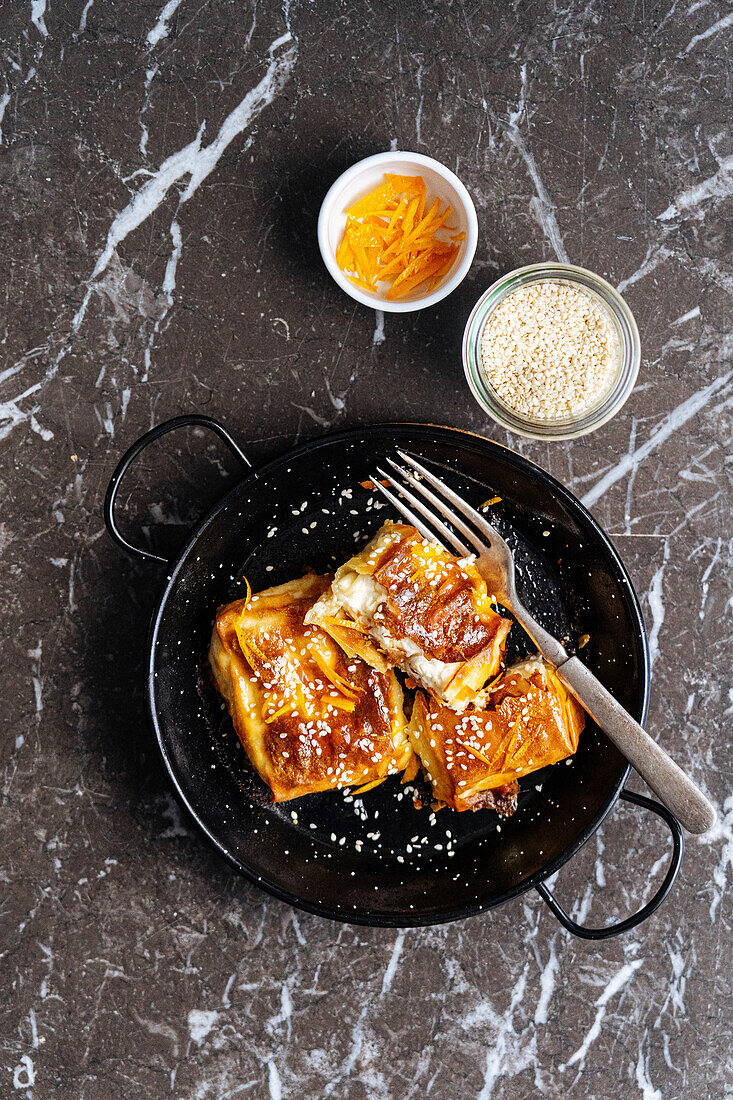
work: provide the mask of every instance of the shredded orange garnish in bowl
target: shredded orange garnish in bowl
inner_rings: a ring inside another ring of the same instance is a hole
[[[387,300],[401,299],[426,284],[425,292],[430,294],[453,267],[466,234],[447,224],[452,212],[451,208],[436,198],[427,211],[427,188],[422,177],[386,173],[383,183],[348,208],[345,231],[336,253],[336,263],[349,280],[362,289],[376,293],[380,291],[379,283],[390,284],[384,295]]]

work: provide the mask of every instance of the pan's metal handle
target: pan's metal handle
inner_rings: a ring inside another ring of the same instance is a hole
[[[169,564],[167,559],[132,543],[123,536],[117,525],[114,513],[115,502],[122,478],[136,458],[151,444],[166,434],[179,428],[191,426],[203,427],[212,431],[222,440],[245,467],[251,467],[251,462],[243,451],[222,424],[210,417],[197,414],[189,414],[173,418],[158,425],[139,438],[126,452],[120,460],[112,476],[106,493],[104,505],[104,518],[107,529],[112,539],[129,554],[164,565]]]
[[[575,922],[562,907],[545,883],[540,883],[537,887],[537,891],[566,930],[581,938],[597,940],[603,939],[629,931],[643,922],[657,910],[668,894],[679,872],[684,851],[684,838],[680,824],[672,813],[664,806],[644,796],[624,789],[621,793],[621,798],[655,813],[666,821],[672,834],[673,852],[665,878],[653,897],[636,913],[616,923],[599,928],[589,928]]]

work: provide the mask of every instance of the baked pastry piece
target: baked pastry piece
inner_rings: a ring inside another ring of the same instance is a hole
[[[460,714],[419,692],[416,698],[409,727],[410,740],[433,790],[436,800],[459,811],[493,808],[506,817],[516,811],[519,777],[564,759],[575,752],[584,723],[584,712],[574,698],[568,694],[552,666],[537,658],[514,665],[484,692],[483,707],[471,705]]]
[[[331,587],[306,615],[306,623],[322,625],[347,653],[359,655],[372,666],[383,671],[396,665],[421,687],[458,709],[466,705],[499,669],[510,622],[495,612],[485,582],[477,571],[472,558],[458,559],[424,539],[410,524],[386,523],[366,547],[337,570]]]
[[[226,701],[239,738],[254,768],[268,785],[276,802],[328,789],[349,786],[370,787],[412,763],[416,767],[406,731],[402,690],[393,672],[374,669],[356,657],[348,657],[320,627],[304,625],[304,615],[329,586],[332,577],[306,576],[222,607],[217,614],[208,655],[216,684]]]

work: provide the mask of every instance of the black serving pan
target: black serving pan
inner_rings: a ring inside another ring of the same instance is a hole
[[[546,472],[507,448],[477,435],[443,427],[401,423],[342,432],[302,445],[256,471],[223,426],[206,416],[183,416],[159,425],[133,445],[118,465],[106,495],[105,518],[110,534],[123,549],[166,566],[166,580],[151,621],[147,699],[159,748],[180,801],[212,844],[238,871],[274,895],[304,909],[339,921],[384,926],[417,926],[454,920],[494,907],[534,887],[567,929],[585,938],[603,938],[637,926],[663,902],[679,870],[683,848],[682,832],[674,816],[656,802],[623,789],[630,766],[590,719],[573,759],[522,779],[518,813],[502,822],[493,811],[457,813],[417,808],[395,778],[357,800],[335,791],[273,806],[266,788],[250,769],[206,671],[206,653],[216,607],[242,595],[245,575],[255,591],[312,570],[329,571],[365,542],[391,513],[360,483],[397,445],[425,459],[473,504],[499,495],[491,516],[516,553],[518,594],[533,616],[571,646],[585,632],[592,638],[581,653],[604,684],[640,723],[645,719],[650,685],[647,640],[639,604],[627,572],[603,531],[576,498]],[[201,522],[174,563],[133,545],[120,533],[114,518],[115,497],[124,472],[147,445],[175,428],[190,425],[212,429],[247,468],[242,479]],[[661,816],[671,828],[673,849],[669,870],[655,896],[637,913],[618,923],[593,930],[578,925],[562,909],[544,882],[588,841],[620,796]],[[529,641],[516,624],[512,630],[510,659],[530,652]]]

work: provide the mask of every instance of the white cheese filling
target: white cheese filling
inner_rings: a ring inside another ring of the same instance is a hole
[[[394,638],[382,622],[374,620],[374,613],[387,596],[386,590],[370,576],[350,571],[333,581],[332,594],[339,604],[351,617],[367,626],[370,635],[381,647],[392,661],[420,684],[441,696],[463,662],[445,663],[436,658],[428,658],[410,638]]]

